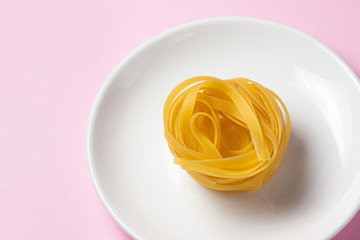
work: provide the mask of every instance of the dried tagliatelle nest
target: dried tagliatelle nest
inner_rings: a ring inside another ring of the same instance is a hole
[[[282,100],[273,92],[258,83],[245,78],[238,78],[223,80],[208,76],[199,76],[185,80],[175,87],[169,95],[165,103],[163,113],[165,136],[176,163],[189,173],[191,177],[201,184],[209,188],[222,191],[247,191],[259,189],[265,181],[269,179],[278,168],[290,138],[291,126],[289,114]],[[284,117],[280,107],[284,110]]]

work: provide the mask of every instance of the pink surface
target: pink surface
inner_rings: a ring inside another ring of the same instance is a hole
[[[242,16],[257,17],[277,21],[299,29],[317,38],[334,50],[360,75],[360,0],[292,0],[245,0],[241,1],[219,0],[198,0],[168,1],[162,0],[124,1],[41,1],[1,0],[0,5],[0,150],[0,239],[35,239],[39,240],[56,239],[130,239],[112,219],[103,206],[95,192],[87,169],[85,140],[88,116],[96,95],[104,81],[117,63],[144,41],[163,31],[180,24],[199,19],[222,16]],[[360,212],[338,236],[334,239],[360,239]]]

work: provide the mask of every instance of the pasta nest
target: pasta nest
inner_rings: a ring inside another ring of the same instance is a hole
[[[208,76],[201,76],[188,79],[177,85],[169,95],[165,103],[163,112],[164,128],[164,133],[170,149],[174,157],[174,162],[188,172],[191,177],[204,186],[213,189],[223,191],[247,191],[259,189],[273,174],[279,166],[289,140],[291,131],[291,124],[288,111],[280,98],[272,91],[258,83],[245,78],[236,78],[224,80]]]

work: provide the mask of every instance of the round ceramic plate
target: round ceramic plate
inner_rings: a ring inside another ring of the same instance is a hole
[[[195,22],[178,27],[159,35],[142,45],[119,64],[107,80],[96,99],[90,119],[88,133],[88,159],[91,175],[97,191],[105,206],[116,221],[134,238],[143,240],[160,239],[322,239],[335,235],[357,212],[360,201],[360,164],[359,157],[360,135],[360,86],[358,78],[341,59],[323,44],[301,32],[280,24],[263,20],[246,18],[217,18]],[[167,95],[177,84],[186,79],[197,75],[208,75],[223,78],[245,77],[256,81],[276,92],[286,104],[292,120],[292,135],[281,165],[276,174],[258,191],[236,194],[227,194],[205,189],[174,163],[163,134],[162,108]]]

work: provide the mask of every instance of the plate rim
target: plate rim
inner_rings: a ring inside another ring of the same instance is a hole
[[[207,18],[190,22],[173,27],[154,36],[141,44],[120,61],[103,83],[98,93],[92,106],[87,125],[86,140],[87,164],[91,179],[97,194],[105,208],[118,225],[130,236],[135,239],[141,239],[136,232],[126,225],[124,220],[115,214],[107,200],[97,178],[94,167],[94,162],[91,150],[94,126],[95,126],[94,121],[99,110],[100,105],[109,88],[117,75],[127,63],[148,47],[172,35],[191,27],[212,24],[222,22],[247,22],[265,24],[273,27],[277,27],[297,35],[302,38],[311,42],[322,49],[333,59],[351,76],[355,83],[360,87],[360,79],[345,61],[331,49],[319,40],[300,30],[284,24],[275,21],[259,18],[235,16],[227,16],[225,17]],[[332,238],[344,228],[353,218],[360,209],[360,197],[357,200],[357,207],[353,208],[352,211],[348,211],[346,215],[335,228],[328,231],[326,238]]]

